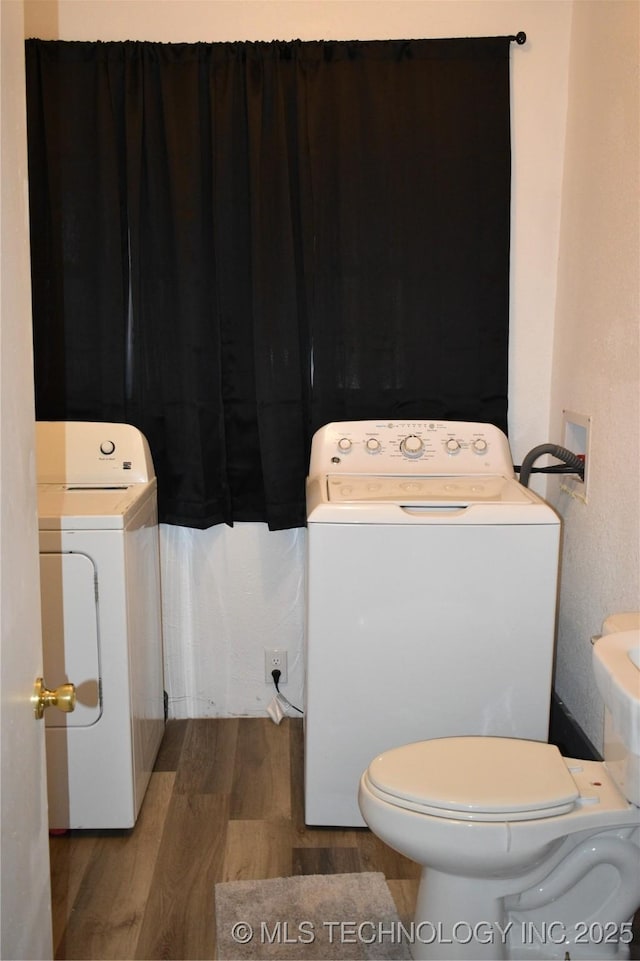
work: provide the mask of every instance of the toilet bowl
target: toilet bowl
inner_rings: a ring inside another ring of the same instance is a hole
[[[640,904],[640,632],[638,628],[605,635],[594,644],[594,675],[605,704],[605,761],[597,762],[563,757],[555,746],[540,742],[481,736],[444,738],[410,744],[383,753],[372,761],[360,780],[359,803],[365,822],[382,841],[423,866],[414,920],[406,934],[413,959],[475,959],[621,959],[629,956],[632,917]]]

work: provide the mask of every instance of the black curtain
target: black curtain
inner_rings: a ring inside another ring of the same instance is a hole
[[[222,522],[265,520],[273,530],[305,524],[304,483],[312,432],[331,420],[374,418],[487,420],[506,430],[510,187],[509,43],[508,39],[183,44],[26,41],[36,406],[38,419],[126,420],[142,428],[150,442],[158,476],[161,521],[201,528]]]

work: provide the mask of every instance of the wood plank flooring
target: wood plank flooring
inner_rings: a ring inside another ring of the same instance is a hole
[[[214,888],[217,881],[276,877],[302,874],[383,871],[402,917],[411,918],[417,889],[419,867],[386,847],[366,829],[309,829],[304,825],[303,798],[302,720],[286,719],[277,727],[269,718],[170,720],[136,827],[129,831],[75,831],[50,839],[54,947],[56,959],[180,960],[215,959],[215,921]]]
[[[170,720],[136,827],[129,831],[76,831],[50,839],[54,947],[56,959],[182,961],[216,958],[214,887],[217,881],[381,870],[385,874],[402,920],[411,920],[418,884],[419,867],[386,847],[366,829],[312,829],[305,827],[303,808],[303,739],[301,719],[286,719],[277,727],[269,718]],[[631,960],[640,961],[640,911],[635,918]]]

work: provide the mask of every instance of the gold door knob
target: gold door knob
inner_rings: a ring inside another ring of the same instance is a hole
[[[35,682],[34,691],[31,700],[34,707],[35,718],[40,720],[43,716],[45,708],[53,706],[64,712],[71,712],[75,709],[76,703],[76,689],[74,684],[70,683],[66,683],[61,685],[52,691],[48,690],[44,686],[43,678],[39,677]]]

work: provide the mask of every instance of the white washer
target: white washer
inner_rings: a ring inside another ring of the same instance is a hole
[[[313,436],[307,491],[307,605],[305,733],[305,820],[308,825],[363,826],[357,800],[359,777],[377,754],[411,741],[456,735],[498,735],[546,741],[548,736],[560,531],[560,519],[546,503],[516,480],[507,438],[493,425],[455,422],[368,422],[330,423]]]
[[[77,686],[77,707],[70,715],[49,708],[45,713],[50,828],[128,828],[134,826],[164,731],[164,703],[158,522],[155,472],[146,439],[135,427],[122,424],[73,422],[38,422],[36,426],[41,586],[45,685],[52,689],[68,681]]]

